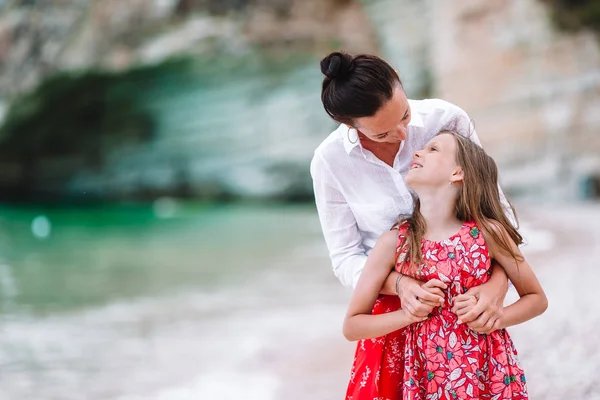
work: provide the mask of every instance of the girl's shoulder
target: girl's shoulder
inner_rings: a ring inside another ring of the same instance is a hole
[[[509,229],[502,222],[490,218],[486,218],[478,224],[474,222],[465,223],[469,228],[469,233],[464,235],[463,238],[468,238],[472,243],[488,249],[489,254],[492,258],[500,251],[508,251],[512,254],[518,254],[518,246],[514,238],[521,239],[518,233],[509,232]]]
[[[493,240],[492,236],[501,237],[506,237],[508,233],[506,229],[501,222],[491,218],[487,218],[479,224],[478,225],[475,221],[471,222],[472,226],[477,228],[485,236],[486,240],[491,241]]]
[[[483,233],[488,248],[490,252],[491,257],[504,247],[518,248],[506,227],[501,222],[494,219],[486,219],[484,222]]]
[[[466,227],[471,228],[475,227],[479,228],[479,226],[475,220],[469,220],[471,221],[467,221],[463,222],[463,227]]]
[[[461,241],[464,246],[468,248],[472,248],[474,244],[480,247],[487,247],[485,238],[483,234],[482,227],[475,221],[467,221],[464,222],[459,235]]]
[[[376,245],[379,248],[397,251],[399,243],[399,233],[397,229],[391,229],[383,233],[378,239]]]
[[[402,219],[397,222],[391,227],[390,231],[395,231],[398,236],[404,236],[408,230],[409,228],[409,224],[407,220]]]

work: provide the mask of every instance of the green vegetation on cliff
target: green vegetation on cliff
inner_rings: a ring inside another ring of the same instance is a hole
[[[541,0],[546,4],[551,7],[553,19],[559,28],[569,31],[577,31],[584,28],[590,29],[600,34],[600,0]]]

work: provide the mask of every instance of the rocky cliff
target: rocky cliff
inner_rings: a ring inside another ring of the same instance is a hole
[[[177,55],[200,55],[213,51],[237,54],[267,47],[292,48],[299,50],[314,52],[334,46],[348,48],[355,51],[372,51],[375,47],[372,31],[360,3],[352,0],[66,0],[17,0],[0,2],[0,97],[7,98],[32,89],[43,79],[59,71],[97,69],[118,71],[162,61]]]
[[[251,1],[165,0],[58,0],[50,1],[16,1],[4,4],[0,18],[0,97],[13,106],[0,132],[0,184],[4,198],[59,198],[64,196],[129,199],[169,195],[215,198],[238,196],[282,196],[287,198],[310,197],[310,181],[306,166],[313,148],[332,126],[320,108],[318,58],[325,52],[342,47],[355,52],[376,50],[376,40],[361,3],[348,0],[255,0]]]
[[[541,2],[534,0],[491,0],[483,3],[474,1],[440,1],[432,8],[431,61],[437,96],[454,102],[467,110],[474,120],[481,139],[500,164],[504,184],[519,194],[554,199],[571,199],[584,196],[600,196],[596,191],[600,174],[600,115],[597,111],[600,106],[600,44],[596,33],[586,29],[564,32],[556,27],[551,9]]]
[[[0,2],[0,97],[5,107],[11,106],[0,132],[0,192],[4,198],[37,199],[56,197],[131,199],[168,195],[218,199],[234,197],[267,197],[310,200],[312,190],[307,166],[313,150],[334,125],[321,110],[319,58],[332,49],[380,53],[398,69],[410,97],[440,97],[460,105],[470,114],[487,149],[495,156],[501,168],[504,188],[517,195],[557,199],[600,196],[600,136],[597,131],[600,100],[600,56],[597,33],[587,30],[595,20],[576,13],[583,22],[568,33],[557,28],[555,11],[547,0],[492,0],[485,2],[450,0],[227,0],[26,0]]]

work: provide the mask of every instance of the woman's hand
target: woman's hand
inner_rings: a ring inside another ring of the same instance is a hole
[[[428,316],[423,317],[419,316],[416,316],[408,312],[408,311],[404,309],[400,309],[397,311],[400,315],[400,318],[405,319],[408,326],[409,325],[415,323],[426,321],[428,318]]]
[[[402,308],[414,316],[422,318],[427,316],[432,311],[434,307],[444,304],[444,295],[443,290],[447,288],[447,285],[436,279],[431,280],[427,282],[423,282],[408,276],[400,278],[398,295],[400,298]]]
[[[480,286],[471,289],[467,292],[454,298],[454,305],[452,310],[458,317],[458,323],[466,323],[469,328],[480,333],[490,333],[499,328],[503,312],[503,302],[499,301],[502,297],[499,298],[497,294],[486,291],[484,287]]]
[[[503,307],[504,298],[507,292],[507,282],[506,275],[500,266],[496,266],[493,271],[492,277],[497,276],[486,283],[469,289],[465,294],[459,295],[454,298],[454,304],[452,310],[458,317],[460,323],[466,323],[469,328],[480,333],[490,333],[502,327]]]

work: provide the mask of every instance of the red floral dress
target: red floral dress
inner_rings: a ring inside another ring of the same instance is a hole
[[[490,264],[489,253],[483,237],[475,222],[467,222],[456,234],[441,242],[424,240],[422,247],[424,263],[417,272],[410,275],[425,281],[436,278],[447,284],[445,305],[434,310],[427,321],[416,323],[380,338],[359,341],[347,393],[346,400],[386,400],[489,399],[527,399],[526,381],[510,336],[504,329],[488,334],[479,334],[471,330],[464,324],[458,324],[456,315],[451,311],[454,297],[489,280]],[[400,305],[396,296],[379,296],[372,313],[377,314],[397,310]],[[405,267],[403,254],[399,254],[396,269],[402,273]],[[406,227],[402,225],[399,236],[399,246],[403,240]]]

